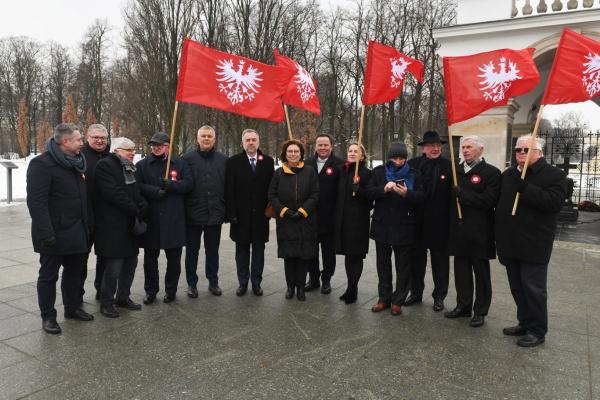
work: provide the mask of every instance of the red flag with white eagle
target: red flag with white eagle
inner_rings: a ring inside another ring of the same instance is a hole
[[[385,103],[399,96],[402,90],[406,72],[410,72],[421,84],[423,80],[423,63],[399,52],[395,48],[373,41],[369,41],[367,54],[365,78],[364,77],[363,105],[377,104]]]
[[[556,104],[573,103],[586,101],[600,94],[600,42],[596,41],[565,28],[562,33],[541,104]]]
[[[226,53],[212,49],[189,39],[184,39],[176,97],[177,101],[198,104],[254,118],[263,119],[276,122],[280,122],[285,119],[281,99],[293,74],[289,69],[265,64],[243,57]]]
[[[292,59],[284,56],[279,53],[277,49],[274,49],[274,53],[276,65],[290,69],[294,74],[288,85],[287,89],[283,96],[283,103],[320,115],[320,107],[319,100],[317,96],[317,92],[316,83],[309,72],[298,63]]]
[[[443,58],[445,89],[448,121],[449,125],[469,119],[488,109],[498,106],[506,105],[509,98],[529,92],[536,86],[540,79],[539,73],[532,56],[535,49],[529,48],[520,50],[503,49],[465,56]]]

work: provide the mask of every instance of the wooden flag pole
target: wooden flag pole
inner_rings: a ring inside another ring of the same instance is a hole
[[[454,154],[454,150],[452,130],[453,129],[451,124],[448,128],[450,153],[453,182],[454,187],[457,188],[458,186],[455,158]],[[462,220],[462,212],[461,207],[458,196],[456,198],[456,203],[459,222]]]
[[[292,140],[293,138],[291,126],[289,118],[288,109],[286,104],[283,104],[286,120],[288,130],[289,140]]]
[[[521,173],[521,179],[524,180],[525,176],[529,163],[530,156],[531,152],[535,147],[537,133],[541,119],[542,113],[543,113],[544,105],[541,105],[539,110],[529,146],[529,150],[527,153],[525,163],[523,169]],[[521,193],[517,192],[515,198],[512,211],[512,216],[515,216],[519,202],[520,194]]]
[[[171,161],[174,138],[174,134],[175,130],[177,114],[178,110],[178,101],[175,101],[173,116],[171,129],[170,133],[169,150],[167,158],[167,161],[165,173],[164,180],[168,180],[169,176],[169,170]]]
[[[361,113],[359,126],[358,139],[359,149],[359,153],[361,152],[362,137],[364,125],[365,111],[365,105],[363,105],[361,109]],[[357,178],[358,174],[360,159],[360,154],[359,158],[356,163],[355,168],[353,183],[356,183]],[[356,194],[355,191],[354,193],[353,191],[353,198]],[[366,158],[366,155],[362,155],[365,156]]]

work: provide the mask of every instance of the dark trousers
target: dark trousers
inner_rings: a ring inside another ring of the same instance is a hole
[[[158,258],[160,253],[160,249],[144,249],[144,289],[147,294],[155,296],[159,290],[159,279]],[[182,247],[178,247],[164,250],[167,260],[167,265],[165,277],[165,292],[170,295],[176,295],[181,270],[181,263]]]
[[[260,285],[262,281],[262,275],[264,268],[264,259],[265,243],[261,241],[249,243],[235,243],[235,255],[238,280],[240,286],[247,286],[250,279],[252,286]]]
[[[378,285],[379,302],[390,304],[403,305],[408,294],[410,283],[410,260],[411,248],[408,246],[393,246],[380,242],[376,242],[376,257],[377,271],[379,280]],[[392,251],[394,256],[396,275],[396,284],[395,289],[392,293],[393,288],[392,279],[392,259],[391,261]]]
[[[219,249],[222,225],[204,226],[196,226],[186,225],[186,256],[185,260],[186,278],[188,286],[196,286],[198,282],[197,267],[202,234],[204,233],[205,265],[205,274],[210,284],[218,284],[219,256]]]
[[[137,266],[137,255],[124,258],[105,258],[106,262],[102,281],[101,292],[101,305],[105,307],[115,304],[115,292],[116,294],[116,301],[125,301],[129,298],[131,286],[135,275],[135,270]]]
[[[56,255],[40,254],[40,266],[37,284],[38,302],[42,319],[47,320],[56,319],[57,312],[55,308],[56,292],[56,285],[61,265],[63,266],[63,270],[61,282],[61,290],[65,312],[72,312],[76,310],[80,307],[81,285],[81,279],[82,271],[85,267],[86,253],[81,254],[63,255]]]
[[[104,260],[102,256],[98,255],[96,257],[96,270],[94,284],[95,289],[98,291],[100,290],[102,281],[102,277],[104,270]],[[94,238],[93,233],[90,237],[91,242],[90,249],[86,255],[85,266],[82,271],[81,276],[81,288],[80,303],[83,303],[83,297],[85,293],[85,284],[87,277],[88,271],[87,267],[90,253],[94,242]]]
[[[298,258],[284,258],[285,277],[288,288],[295,287],[299,289],[304,289],[306,282],[306,278],[308,267],[311,261]]]
[[[517,318],[521,326],[526,328],[527,332],[539,337],[544,337],[548,329],[547,302],[547,264],[533,264],[514,259],[502,260],[506,267],[510,287],[512,295],[517,307]]]
[[[444,300],[447,295],[449,282],[449,256],[447,251],[430,249],[432,273],[434,284],[434,289],[431,296],[436,300]],[[411,270],[411,283],[410,287],[411,295],[422,297],[425,285],[424,280],[426,271],[427,257],[427,249],[420,247],[413,247],[411,251],[410,272]]]
[[[345,255],[345,267],[347,279],[347,290],[357,290],[358,285],[363,269],[363,265],[364,255]]]
[[[490,307],[492,296],[492,290],[489,260],[471,257],[454,256],[454,266],[455,284],[457,295],[457,308],[463,310],[467,310],[471,311],[472,307],[474,315],[479,315],[486,316]],[[473,274],[475,277],[475,300],[473,305]]]
[[[335,249],[334,244],[334,233],[327,233],[318,235],[318,244],[320,242],[323,267],[322,273],[321,271],[320,273],[319,256],[311,262],[309,266],[309,279],[313,282],[318,282],[321,275],[322,281],[328,282],[334,274],[336,265]]]

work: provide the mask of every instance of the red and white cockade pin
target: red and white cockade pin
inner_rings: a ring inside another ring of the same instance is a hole
[[[441,176],[440,174],[440,179],[443,180],[447,179],[446,178],[446,176],[442,174]]]
[[[260,154],[257,156],[257,160],[259,161],[263,161],[264,158],[262,154]]]
[[[177,178],[178,174],[176,170],[172,170],[171,172],[170,170],[170,176],[172,181],[177,181]]]
[[[333,175],[333,171],[332,167],[327,167],[325,171],[326,175],[330,176]]]
[[[481,181],[481,177],[479,175],[475,174],[470,177],[470,182],[473,184],[479,184]]]

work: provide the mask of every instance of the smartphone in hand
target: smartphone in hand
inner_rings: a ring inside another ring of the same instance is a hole
[[[399,186],[406,186],[405,179],[399,179],[395,180],[396,185]]]

